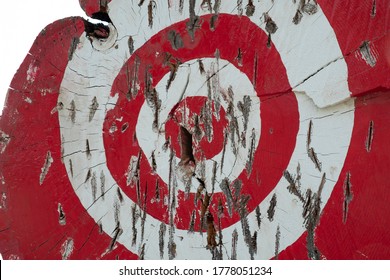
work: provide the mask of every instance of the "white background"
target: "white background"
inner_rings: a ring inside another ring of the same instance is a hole
[[[13,77],[22,62],[28,53],[36,37],[40,32],[45,27],[56,20],[71,16],[81,16],[85,17],[85,13],[81,8],[78,0],[11,0],[1,2],[2,12],[2,21],[0,51],[0,116],[5,100],[7,91]]]
[[[285,261],[195,261],[94,261],[4,261],[2,264],[2,279],[6,280],[21,279],[19,280],[32,279],[54,279],[58,280],[79,279],[113,280],[142,279],[148,280],[152,279],[167,280],[207,279],[214,280],[249,280],[253,279],[260,280],[266,279],[273,280],[298,279],[303,280],[322,279],[326,280],[331,279],[352,279],[356,280],[363,279],[388,279],[388,269],[389,261],[299,261],[297,260]],[[131,269],[141,268],[148,269],[153,269],[161,267],[165,269],[171,269],[175,266],[182,271],[185,269],[203,269],[203,276],[143,276],[119,275],[119,270],[125,267]],[[267,267],[271,267],[272,274],[259,275],[255,276],[245,275],[214,275],[214,267],[217,267],[217,271],[220,271],[219,267]]]

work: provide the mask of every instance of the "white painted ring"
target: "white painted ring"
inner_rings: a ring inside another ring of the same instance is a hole
[[[176,259],[210,259],[212,254],[205,247],[207,243],[205,235],[174,229],[167,230],[165,235],[158,235],[162,222],[146,213],[144,222],[139,219],[133,221],[131,215],[132,209],[137,210],[142,218],[143,213],[130,198],[124,195],[122,201],[118,200],[117,191],[118,187],[106,164],[106,153],[102,137],[103,125],[106,113],[115,106],[117,97],[110,97],[111,87],[122,66],[129,59],[128,36],[133,36],[135,49],[139,48],[152,36],[172,24],[189,17],[188,1],[184,1],[184,8],[181,14],[177,1],[155,0],[157,10],[154,14],[155,20],[152,28],[148,28],[147,5],[139,7],[134,1],[122,0],[113,0],[109,5],[109,14],[118,33],[117,48],[108,49],[104,53],[95,50],[83,34],[72,60],[68,64],[62,83],[58,101],[63,103],[66,109],[59,110],[59,119],[62,142],[63,160],[71,183],[82,204],[94,220],[102,225],[103,230],[113,238],[117,233],[118,223],[122,231],[117,240],[132,252],[139,253],[144,247],[143,254],[146,259],[160,259],[160,245],[166,248],[168,243],[176,243]],[[300,164],[302,191],[309,188],[315,190],[320,185],[322,174],[326,173],[326,181],[322,194],[322,206],[326,204],[343,166],[351,137],[354,118],[354,102],[350,100],[340,103],[349,97],[347,79],[348,75],[346,63],[341,59],[342,55],[332,28],[320,8],[315,15],[304,16],[298,27],[290,23],[297,9],[291,1],[274,1],[269,0],[257,5],[255,14],[250,18],[264,30],[265,24],[259,20],[266,11],[279,26],[272,39],[286,68],[289,81],[295,91],[299,106],[300,118],[300,125],[295,148],[287,168],[292,173]],[[288,182],[282,176],[275,188],[259,205],[260,212],[264,215],[267,211],[273,196],[278,197],[273,221],[263,217],[260,229],[257,224],[256,213],[249,213],[247,219],[251,234],[257,231],[257,252],[253,258],[264,259],[272,258],[275,254],[275,242],[278,241],[278,251],[283,250],[295,242],[305,230],[301,203],[287,191]],[[307,130],[311,119],[313,124],[313,132],[311,144],[315,148],[322,163],[322,173],[317,170],[307,155]],[[232,232],[242,232],[241,221],[222,230],[226,250],[222,250],[224,259],[231,258]],[[245,239],[241,233],[237,241],[237,259],[249,259],[250,255]],[[221,1],[220,13],[237,14],[235,1]],[[141,227],[141,222],[144,227],[144,234],[138,233],[133,244],[133,235],[132,226]],[[167,250],[163,250],[161,257],[166,258],[173,257]],[[92,104],[99,104],[91,119]],[[105,188],[98,190],[92,188],[93,182]],[[197,8],[197,14],[202,15],[209,12]],[[319,70],[323,69],[309,79],[305,79]],[[87,139],[89,148],[85,149]]]

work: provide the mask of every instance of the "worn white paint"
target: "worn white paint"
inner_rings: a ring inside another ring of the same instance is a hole
[[[189,9],[186,0],[183,15],[178,12],[178,1],[171,1],[174,7],[168,8],[166,0],[156,0],[153,29],[148,28],[147,17],[147,4],[139,8],[138,1],[115,0],[110,3],[109,10],[110,16],[117,31],[117,48],[105,48],[104,52],[93,48],[84,34],[72,60],[68,64],[61,87],[61,92],[58,101],[64,103],[64,110],[58,110],[63,150],[63,160],[73,187],[82,204],[94,220],[102,224],[105,232],[113,238],[118,221],[123,232],[116,240],[133,252],[138,253],[145,243],[145,259],[159,259],[159,230],[161,222],[147,214],[144,226],[145,238],[138,233],[135,246],[132,243],[132,223],[131,210],[135,202],[125,195],[121,203],[117,196],[117,185],[106,164],[106,153],[102,137],[103,124],[107,111],[115,106],[117,97],[110,97],[111,86],[122,66],[129,57],[127,42],[128,36],[132,36],[135,42],[135,49],[140,48],[150,37],[169,25],[187,18]],[[299,26],[292,25],[291,20],[297,8],[289,1],[262,1],[260,5],[256,3],[256,13],[251,19],[263,29],[265,25],[261,20],[263,12],[268,12],[279,28],[272,38],[286,68],[290,83],[296,91],[300,115],[300,124],[296,145],[287,169],[293,174],[299,164],[301,168],[302,178],[302,192],[309,187],[315,192],[320,184],[322,175],[326,173],[326,181],[322,195],[322,206],[325,205],[340,174],[349,145],[354,117],[354,100],[343,101],[349,96],[347,81],[347,69],[331,27],[320,9],[314,16],[304,16]],[[258,251],[254,258],[266,259],[274,256],[277,227],[280,229],[280,237],[279,250],[283,250],[297,240],[305,230],[302,214],[302,205],[287,190],[288,183],[281,175],[281,179],[270,194],[259,205],[262,214],[266,214],[273,194],[277,194],[277,205],[273,222],[264,217],[259,230],[254,211],[248,215],[248,222],[253,235],[255,229],[258,233]],[[178,259],[210,259],[212,254],[206,248],[206,234],[188,233],[184,230],[173,229],[173,235]],[[235,228],[239,234],[237,248],[237,259],[249,259],[249,253],[243,237],[241,224],[239,222],[223,230],[224,242],[223,259],[230,258],[232,234]],[[315,149],[322,164],[322,173],[317,170],[307,154],[307,132],[310,120],[314,123],[311,144]],[[91,187],[91,180],[86,180],[88,172],[96,177],[99,185],[100,174],[104,174],[106,189],[104,200],[99,197],[100,190],[95,200]],[[222,1],[221,12],[237,14],[235,1]],[[89,109],[95,96],[99,105],[93,119],[89,123]],[[71,104],[73,100],[76,107],[73,124],[71,114]],[[86,156],[86,139],[88,139],[91,152],[90,156]],[[164,238],[166,249],[169,239],[169,228]],[[197,13],[201,15],[208,12],[197,7]],[[141,219],[137,219],[136,226],[141,228]],[[121,211],[115,216],[115,205]],[[164,258],[168,258],[168,250],[165,250]]]

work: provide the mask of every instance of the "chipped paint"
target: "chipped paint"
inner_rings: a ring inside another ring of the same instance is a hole
[[[59,216],[58,221],[61,226],[65,226],[66,224],[66,215],[61,204],[59,202],[58,204],[58,210],[57,208],[58,214]]]
[[[325,232],[318,226],[323,215],[337,206],[340,215],[340,203],[334,203],[334,197],[343,198],[341,224],[348,229],[358,220],[355,211],[350,209],[353,194],[358,198],[360,180],[354,178],[352,195],[351,173],[357,174],[349,154],[365,143],[365,150],[359,155],[373,162],[383,158],[378,156],[384,124],[375,116],[365,119],[365,128],[361,130],[360,113],[368,108],[369,99],[361,106],[360,99],[352,100],[348,72],[353,73],[353,66],[349,65],[351,57],[368,71],[376,71],[382,60],[381,43],[370,37],[364,38],[350,50],[336,40],[344,37],[333,30],[328,4],[312,0],[284,1],[157,0],[139,1],[112,0],[102,1],[94,15],[108,22],[102,25],[82,22],[86,33],[68,36],[63,65],[57,62],[61,84],[56,88],[39,89],[37,95],[14,95],[10,99],[20,99],[26,107],[14,112],[16,119],[35,106],[47,103],[51,109],[40,112],[39,117],[48,115],[48,125],[59,137],[50,137],[34,145],[49,147],[43,167],[34,176],[40,176],[39,185],[71,186],[66,200],[55,192],[46,195],[56,197],[57,213],[51,206],[49,215],[61,232],[68,230],[79,217],[73,216],[85,210],[80,227],[86,232],[81,248],[75,249],[76,237],[56,236],[52,251],[64,259],[77,258],[91,252],[93,258],[118,258],[133,253],[140,259],[244,259],[283,258],[297,246],[304,247],[306,258],[323,259]],[[22,71],[29,85],[39,82],[46,69],[37,64],[38,59],[28,61]],[[12,135],[1,135],[0,149],[2,156],[14,151],[13,143],[20,143],[20,132],[3,127],[5,131],[12,131]],[[379,2],[370,0],[366,14],[373,23],[381,16]],[[7,172],[7,183],[1,191],[5,196],[0,205],[7,212],[12,196],[7,188],[14,183]],[[52,240],[39,243],[37,251],[46,250]],[[354,137],[360,137],[359,145],[350,145]],[[241,30],[248,30],[248,36]]]
[[[0,130],[0,154],[4,153],[4,152],[6,149],[8,144],[10,143],[11,139],[9,135],[8,135],[4,132]]]
[[[27,71],[27,80],[29,83],[33,83],[35,80],[37,76],[38,72],[39,69],[37,65],[35,65],[35,62],[31,64],[30,65]]]
[[[7,208],[7,194],[4,192],[1,193],[0,202],[0,210],[6,210]]]
[[[372,5],[371,12],[371,16],[373,19],[376,15],[377,11],[377,5],[376,0],[373,0]]]
[[[364,41],[360,47],[359,50],[360,54],[362,58],[369,66],[374,67],[375,67],[376,63],[377,63],[378,55],[375,49],[368,41]]]
[[[39,177],[39,181],[40,185],[42,185],[45,179],[46,175],[47,175],[54,160],[52,157],[51,153],[52,152],[48,151],[46,157],[45,162],[42,168],[41,169],[41,173]]]
[[[68,238],[62,245],[60,253],[63,260],[68,260],[71,255],[72,255],[74,248],[74,240],[72,238]]]

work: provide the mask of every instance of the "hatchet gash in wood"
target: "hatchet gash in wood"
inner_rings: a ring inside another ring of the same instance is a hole
[[[375,0],[353,1],[260,1],[233,0],[197,1],[193,0],[97,1],[82,0],[81,4],[87,15],[102,20],[101,24],[93,24],[80,18],[68,18],[52,23],[40,33],[11,83],[0,123],[0,251],[5,259],[352,259],[390,259],[390,240],[387,233],[390,223],[388,214],[390,153],[386,141],[390,130],[389,63],[389,12],[386,1]]]

